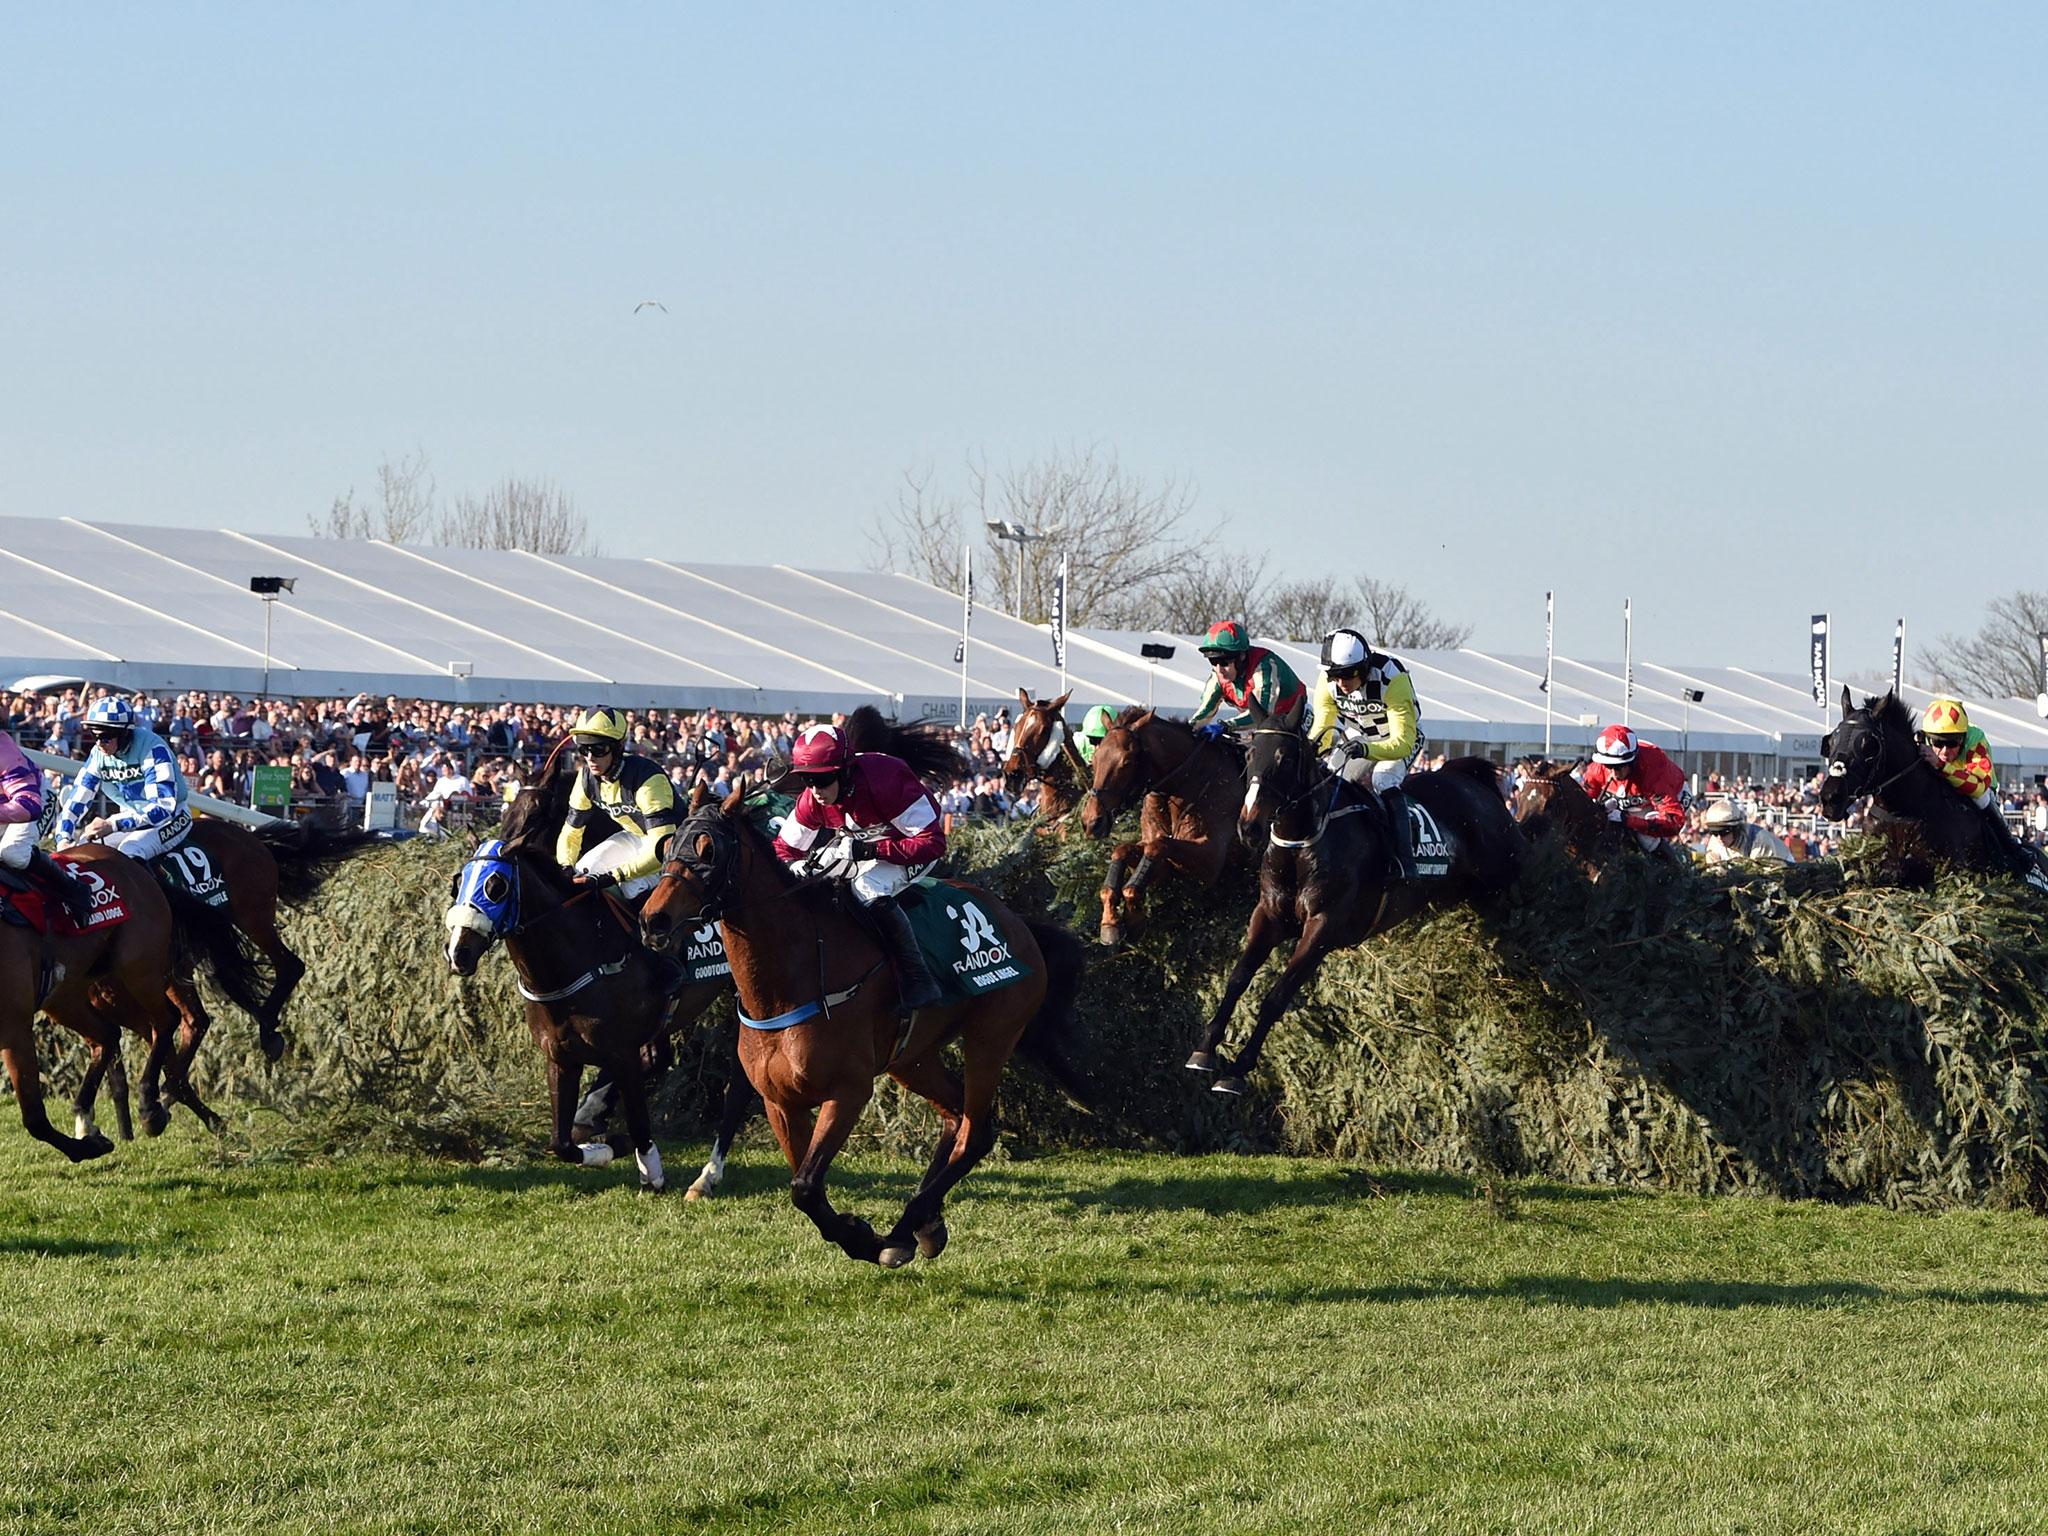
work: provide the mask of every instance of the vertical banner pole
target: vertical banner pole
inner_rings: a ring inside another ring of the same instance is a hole
[[[1830,617],[1827,613],[1813,614],[1810,620],[1810,667],[1813,699],[1820,712],[1822,734],[1826,734],[1827,722],[1827,682],[1828,678]]]
[[[973,582],[971,560],[972,544],[963,544],[963,617],[960,648],[961,668],[959,724],[961,730],[967,730],[968,658],[969,635],[973,610]]]
[[[1892,691],[1895,697],[1901,693],[1903,684],[1903,661],[1906,627],[1906,620],[1902,617],[1896,621],[1895,632],[1892,677]]]
[[[1632,600],[1625,597],[1624,604],[1625,655],[1624,660],[1624,701],[1623,724],[1628,725],[1631,719],[1633,687],[1632,652]]]
[[[1063,552],[1055,579],[1051,620],[1051,631],[1056,663],[1060,673],[1060,694],[1067,692],[1066,675],[1066,605],[1068,574],[1068,558]]]
[[[1545,717],[1544,722],[1544,754],[1547,760],[1552,753],[1553,701],[1552,695],[1554,644],[1554,591],[1546,591],[1546,626],[1545,667],[1543,685]]]

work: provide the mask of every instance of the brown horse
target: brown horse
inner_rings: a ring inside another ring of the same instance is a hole
[[[113,1147],[90,1123],[91,1095],[110,1066],[119,1062],[120,1030],[125,1023],[149,1042],[150,1054],[142,1085],[145,1123],[153,1133],[162,1129],[166,1117],[158,1099],[158,1077],[167,1075],[171,1095],[215,1129],[220,1121],[193,1093],[175,1044],[177,1020],[168,1000],[173,971],[187,963],[188,944],[198,949],[226,986],[246,980],[234,967],[247,965],[224,922],[211,921],[203,906],[170,898],[144,865],[109,848],[87,844],[66,853],[93,894],[95,909],[124,906],[127,920],[74,935],[39,935],[24,927],[0,923],[0,1049],[27,1131],[77,1161],[103,1155]],[[32,1019],[39,1007],[52,1021],[81,1035],[92,1046],[93,1060],[75,1106],[77,1137],[64,1136],[47,1119],[35,1053]]]
[[[228,820],[197,816],[184,843],[160,857],[178,861],[195,885],[218,877],[224,881],[232,923],[259,951],[271,970],[271,984],[265,994],[232,998],[257,1021],[261,1049],[272,1062],[280,1058],[286,1045],[281,1026],[283,1012],[307,967],[285,941],[277,924],[280,902],[296,906],[313,898],[327,875],[348,856],[379,844],[373,833],[337,832],[280,820],[253,829]],[[211,1023],[195,988],[182,984],[172,998],[183,1018],[188,1045],[181,1049],[188,1062]]]
[[[1012,749],[1003,764],[1004,788],[1015,799],[1034,776],[1038,786],[1038,812],[1041,819],[1040,832],[1065,834],[1067,819],[1082,799],[1089,770],[1080,755],[1064,713],[1072,691],[1050,700],[1034,701],[1027,690],[1018,689],[1020,710],[1012,735]]]
[[[1243,758],[1234,744],[1201,736],[1186,724],[1160,717],[1150,709],[1131,707],[1120,715],[1095,751],[1091,786],[1082,808],[1083,827],[1091,837],[1107,838],[1116,815],[1141,794],[1140,841],[1113,847],[1102,891],[1101,944],[1114,948],[1122,939],[1125,922],[1135,917],[1147,882],[1160,862],[1203,889],[1214,885],[1229,862],[1243,855],[1234,826],[1246,789]]]
[[[1661,840],[1655,850],[1644,851],[1640,842],[1585,792],[1576,774],[1583,764],[1538,760],[1527,769],[1512,802],[1512,817],[1530,838],[1552,835],[1558,837],[1567,856],[1593,881],[1613,859],[1632,853],[1676,863],[1690,863],[1677,839]]]
[[[800,881],[783,867],[768,842],[743,813],[743,794],[737,791],[721,805],[701,807],[686,820],[640,917],[646,942],[663,945],[703,920],[720,922],[743,1014],[739,1054],[792,1171],[791,1199],[847,1256],[893,1268],[941,1253],[947,1241],[943,1197],[995,1144],[994,1100],[1003,1068],[1020,1044],[1062,1082],[1079,1082],[1057,1046],[1079,984],[1081,946],[1060,929],[1022,919],[975,886],[948,882],[971,917],[967,928],[984,947],[1003,946],[1030,974],[984,996],[925,1007],[899,1029],[894,976],[867,928],[816,881]],[[942,1130],[924,1176],[888,1236],[879,1238],[868,1221],[833,1209],[825,1187],[828,1169],[872,1096],[874,1077],[884,1072],[935,1106]],[[965,1082],[946,1068],[940,1052],[949,1039],[960,1043]]]
[[[1434,906],[1498,895],[1512,885],[1521,864],[1522,840],[1499,790],[1496,765],[1480,757],[1455,758],[1438,771],[1410,775],[1401,788],[1448,842],[1448,868],[1442,875],[1393,882],[1388,837],[1409,832],[1388,826],[1383,802],[1324,770],[1299,729],[1272,725],[1255,703],[1243,820],[1247,830],[1269,834],[1260,873],[1260,897],[1247,928],[1244,945],[1202,1039],[1186,1064],[1190,1070],[1217,1072],[1212,1091],[1242,1095],[1269,1031],[1331,952],[1358,944]],[[1255,1026],[1234,1064],[1217,1055],[1240,998],[1273,949],[1291,933],[1296,941],[1282,973],[1259,1007]]]

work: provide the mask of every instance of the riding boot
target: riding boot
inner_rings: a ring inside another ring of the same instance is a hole
[[[1413,828],[1405,794],[1399,787],[1389,786],[1378,792],[1384,816],[1389,847],[1391,871],[1398,881],[1413,881],[1418,877],[1413,851]]]
[[[906,1013],[938,1003],[944,994],[928,968],[907,914],[891,899],[877,902],[868,909],[875,919],[878,931],[897,978],[900,1010]]]
[[[2037,885],[2043,885],[2041,861],[2015,835],[1998,807],[1994,804],[1984,808],[1987,825],[1987,841],[1991,846],[1995,857],[2014,875]]]
[[[92,916],[92,893],[85,883],[56,862],[47,851],[39,847],[32,849],[28,868],[59,900],[75,926],[83,928]]]

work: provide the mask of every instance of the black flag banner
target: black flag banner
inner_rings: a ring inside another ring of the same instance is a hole
[[[1825,614],[1816,614],[1811,617],[1810,640],[1810,660],[1813,700],[1818,705],[1825,707],[1828,670],[1828,651],[1829,617]]]

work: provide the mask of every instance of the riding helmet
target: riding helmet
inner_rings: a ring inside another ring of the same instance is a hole
[[[1327,635],[1322,644],[1320,662],[1324,672],[1332,674],[1346,672],[1364,666],[1370,653],[1370,647],[1362,634],[1354,629],[1340,628]]]
[[[1931,736],[1966,735],[1971,727],[1966,711],[1960,701],[1938,696],[1927,705],[1920,718],[1919,728],[1922,733]]]
[[[1230,620],[1220,620],[1212,624],[1198,650],[1206,657],[1247,654],[1251,648],[1247,630],[1241,622]]]
[[[1593,756],[1595,762],[1612,766],[1634,763],[1638,754],[1638,741],[1635,733],[1627,725],[1613,724],[1604,729],[1597,739]]]
[[[817,724],[805,728],[794,745],[791,753],[790,770],[796,774],[806,776],[823,776],[843,770],[849,764],[851,756],[843,733],[838,727],[828,724]]]

